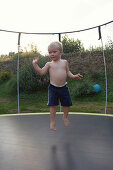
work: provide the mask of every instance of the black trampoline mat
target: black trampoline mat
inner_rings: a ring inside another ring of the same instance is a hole
[[[70,127],[65,127],[62,119],[62,115],[56,115],[56,131],[50,131],[49,126],[50,119],[49,114],[41,114],[39,115],[32,115],[4,116],[0,116],[0,170],[113,170],[113,117],[107,116],[92,115],[76,114],[69,114]]]

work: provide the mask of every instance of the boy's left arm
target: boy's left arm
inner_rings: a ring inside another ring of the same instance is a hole
[[[80,79],[84,77],[80,74],[79,73],[75,75],[73,74],[69,71],[67,74],[69,78],[75,79],[77,79],[75,80]]]
[[[80,74],[79,73],[75,75],[73,74],[72,73],[69,69],[68,64],[69,63],[66,63],[66,67],[67,75],[69,78],[75,79],[77,79],[75,80],[80,79],[84,77]]]

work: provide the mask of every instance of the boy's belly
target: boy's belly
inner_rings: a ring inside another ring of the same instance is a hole
[[[66,79],[67,77],[66,72],[57,72],[52,74],[51,72],[50,79],[50,83],[55,85],[58,86],[62,86],[66,84]]]

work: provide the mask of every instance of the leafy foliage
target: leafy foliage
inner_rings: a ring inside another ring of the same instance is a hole
[[[105,49],[106,55],[110,56],[113,60],[113,41],[111,39],[110,41],[109,39],[108,44],[105,45]]]
[[[38,75],[34,69],[32,65],[32,61],[28,62],[26,62],[23,66],[20,71],[20,91],[27,93],[30,93],[34,92],[38,90],[42,90],[47,88],[48,86],[49,81],[49,77],[48,74],[43,76]],[[45,64],[45,60],[43,58],[39,60],[39,66],[42,68]]]
[[[76,97],[80,97],[93,96],[95,93],[95,91],[94,91],[92,83],[85,81],[80,82],[82,83],[78,83],[76,87],[75,86],[73,93],[75,98]]]
[[[10,79],[11,77],[11,72],[7,71],[3,71],[5,70],[1,71],[0,72],[0,83],[2,83]]]
[[[90,76],[93,81],[95,82],[99,81],[103,81],[105,79],[105,75],[104,72],[99,72],[97,71],[93,72],[95,71],[91,72],[90,71]]]
[[[8,92],[15,95],[16,93],[17,95],[17,76],[15,75],[13,75],[10,80],[5,84],[7,85],[5,85],[8,90]],[[10,87],[10,88],[9,89],[9,87]]]
[[[76,41],[73,39],[69,39],[67,35],[66,34],[63,38],[62,42],[63,46],[63,52],[66,53],[70,53],[83,51],[84,49],[83,45],[82,45],[80,40],[77,39]]]

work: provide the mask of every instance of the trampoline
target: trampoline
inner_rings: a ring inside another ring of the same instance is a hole
[[[50,119],[49,114],[38,114],[16,115],[0,116],[0,170],[112,170],[113,168],[113,117],[109,116],[88,114],[69,114],[70,126],[68,127],[64,126],[62,118],[62,114],[56,114],[56,122],[57,130],[52,132],[49,128],[49,123]]]

